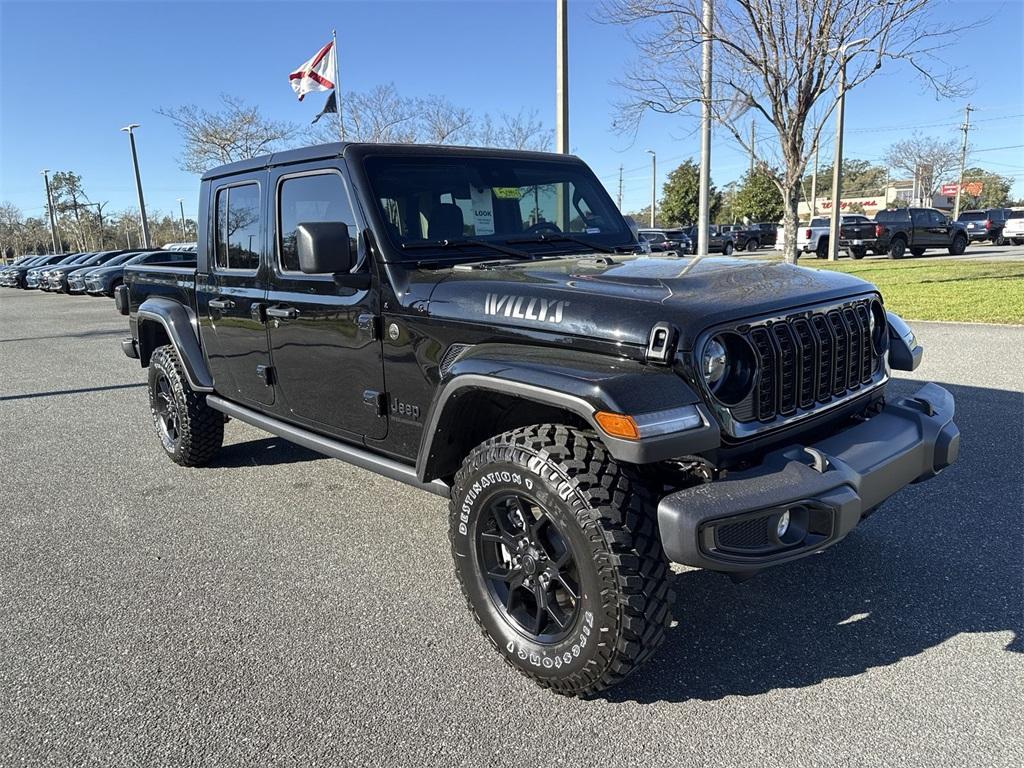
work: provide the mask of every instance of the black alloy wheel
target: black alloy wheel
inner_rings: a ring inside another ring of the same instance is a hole
[[[888,253],[888,257],[891,259],[898,259],[903,257],[906,249],[906,242],[901,238],[894,238],[890,243]]]
[[[501,616],[536,643],[554,643],[564,638],[577,621],[580,605],[579,575],[574,555],[567,540],[537,501],[518,492],[497,496],[487,506],[482,523],[477,529],[477,550],[485,575],[489,594]]]
[[[169,378],[163,371],[156,376],[156,384],[153,401],[153,410],[159,433],[165,448],[171,455],[175,452],[180,436],[180,412],[174,396]]]

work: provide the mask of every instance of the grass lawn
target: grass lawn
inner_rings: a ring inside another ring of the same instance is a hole
[[[894,261],[876,259],[857,261],[846,259],[831,263],[805,258],[799,259],[802,266],[837,270],[855,275],[875,284],[882,293],[887,308],[907,319],[1024,324],[1024,262],[993,261],[931,260],[926,257]]]

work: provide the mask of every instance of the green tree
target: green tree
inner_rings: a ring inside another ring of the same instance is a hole
[[[964,169],[963,180],[965,187],[961,195],[961,210],[969,208],[986,208],[1006,206],[1010,204],[1010,192],[1014,182],[1013,178],[1004,176],[976,167]],[[978,195],[971,195],[972,184],[981,183],[982,187]]]
[[[763,165],[759,165],[744,175],[733,202],[734,214],[737,218],[748,218],[753,221],[763,221],[774,222],[781,219],[784,211],[784,201],[772,172]]]
[[[663,187],[659,216],[672,225],[691,224],[697,222],[699,203],[699,164],[689,160],[684,162],[670,173]],[[722,203],[722,197],[712,183],[710,190],[709,220],[715,220]]]
[[[842,192],[844,197],[858,197],[879,194],[884,190],[887,178],[887,171],[885,167],[873,164],[865,160],[844,158],[842,165]],[[832,173],[832,163],[818,167],[816,187],[816,195],[819,199],[831,195]],[[804,178],[804,185],[808,193],[811,188],[812,174],[808,173]]]

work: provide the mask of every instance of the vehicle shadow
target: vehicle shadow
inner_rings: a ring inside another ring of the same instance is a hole
[[[268,466],[289,464],[324,459],[323,455],[279,437],[268,437],[261,439],[226,445],[219,451],[214,459],[206,466],[210,468],[235,468],[249,466]]]
[[[1024,494],[1018,468],[1024,451],[1024,397],[1021,393],[944,384],[956,397],[962,440],[960,460],[938,478],[902,491],[833,548],[795,564],[768,570],[745,583],[734,583],[724,575],[694,569],[674,576],[676,624],[655,658],[621,685],[601,695],[609,700],[638,702],[704,700],[809,686],[831,678],[848,677],[913,656],[963,633],[1010,632],[1005,652],[1024,653],[1024,598],[1021,575],[1024,571]],[[922,382],[893,381],[889,395],[908,394]]]

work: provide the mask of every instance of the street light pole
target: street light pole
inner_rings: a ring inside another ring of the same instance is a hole
[[[651,193],[650,216],[650,227],[654,228],[656,224],[656,152],[649,149],[645,151],[651,155],[652,168],[651,175]]]
[[[183,241],[187,240],[186,226],[186,222],[182,198],[178,198],[181,219],[182,237]]]
[[[840,57],[838,97],[836,112],[836,132],[834,152],[832,189],[832,209],[829,233],[828,252],[828,260],[833,261],[837,260],[841,218],[841,180],[846,80],[847,48],[852,45],[859,45],[869,41],[865,38],[845,43],[837,48],[830,49],[829,54],[838,51]]]
[[[699,176],[698,239],[696,256],[700,258],[708,255],[710,199],[711,126],[711,102],[712,56],[713,0],[703,0],[702,17],[702,97],[701,120],[701,159]]]
[[[567,22],[567,0],[556,0],[556,151],[566,155],[569,151],[568,96],[568,45]]]
[[[143,243],[143,247],[150,248],[151,244],[149,227],[146,213],[142,186],[133,129],[139,127],[139,124],[130,124],[120,129],[120,130],[128,133],[133,164],[142,224]]]
[[[57,233],[57,228],[50,185],[48,177],[49,169],[45,169],[40,172],[44,177],[47,200],[47,207],[49,218],[51,233],[51,241],[53,253],[57,254],[57,245],[59,237]]]

